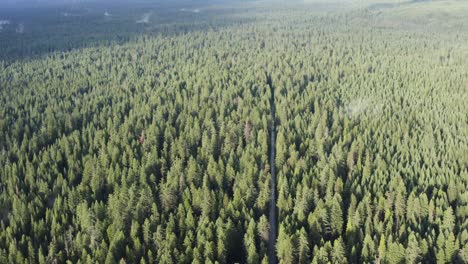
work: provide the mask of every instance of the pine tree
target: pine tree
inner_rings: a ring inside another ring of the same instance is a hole
[[[419,247],[418,242],[414,234],[412,233],[411,233],[408,239],[408,246],[406,249],[405,257],[406,261],[406,263],[419,263],[420,259],[422,253],[420,248]]]
[[[455,224],[455,218],[453,213],[453,209],[450,207],[448,207],[444,212],[443,219],[442,228],[449,231],[453,231]]]
[[[445,255],[445,262],[448,263],[452,263],[454,259],[455,254],[457,247],[455,239],[455,237],[452,232],[449,232],[447,237],[445,241],[444,249]]]
[[[380,240],[378,250],[378,258],[379,260],[383,260],[385,258],[386,252],[386,239],[384,234],[382,234],[380,238]]]
[[[343,242],[340,236],[339,238],[334,241],[333,248],[331,255],[333,263],[339,263],[343,264],[348,263],[346,256],[346,254]]]
[[[267,217],[264,215],[263,214],[260,218],[258,223],[257,226],[258,233],[261,239],[265,242],[267,242],[269,237],[269,223]]]
[[[309,250],[310,252],[308,237],[307,239],[307,234],[304,228],[301,228],[298,235],[297,234],[298,240],[298,263],[305,263],[309,261]]]
[[[290,264],[295,263],[295,248],[293,242],[293,237],[285,232],[284,228],[281,226],[279,230],[279,233],[276,245],[276,250],[279,262],[282,264]]]
[[[444,250],[446,243],[445,238],[443,234],[444,233],[440,233],[437,238],[437,248],[436,255],[437,263],[446,263],[446,258],[447,260],[445,253],[445,248]]]
[[[332,233],[336,236],[342,233],[343,227],[343,215],[341,205],[339,200],[340,200],[339,196],[335,196],[332,203],[330,211],[330,220],[332,231]]]

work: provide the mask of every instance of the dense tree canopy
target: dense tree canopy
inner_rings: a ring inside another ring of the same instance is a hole
[[[468,65],[465,33],[375,27],[360,20],[362,13],[320,14],[298,8],[272,9],[242,14],[241,22],[174,34],[137,37],[130,42],[84,48],[68,52],[57,51],[36,59],[1,62],[0,71],[0,263],[234,263],[268,263],[267,244],[269,240],[270,166],[276,166],[278,225],[276,255],[280,263],[468,263]],[[276,107],[276,164],[269,163],[271,115],[271,103]],[[252,22],[245,22],[245,16],[251,16]]]

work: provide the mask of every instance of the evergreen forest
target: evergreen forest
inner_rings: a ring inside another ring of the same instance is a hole
[[[339,263],[468,263],[468,1],[317,1],[207,1],[174,2],[142,1],[133,3],[56,5],[32,8],[7,8],[0,11],[0,88],[0,263],[271,263]]]

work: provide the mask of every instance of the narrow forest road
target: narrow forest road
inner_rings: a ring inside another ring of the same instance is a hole
[[[271,110],[271,116],[270,137],[270,149],[269,153],[270,157],[271,191],[271,196],[269,208],[269,226],[270,224],[268,247],[268,254],[269,264],[276,264],[277,260],[275,251],[277,232],[277,219],[276,196],[276,166],[275,162],[276,154],[276,112],[275,101],[274,88],[272,84],[271,76],[267,74],[267,82],[270,88],[271,94],[270,104]]]

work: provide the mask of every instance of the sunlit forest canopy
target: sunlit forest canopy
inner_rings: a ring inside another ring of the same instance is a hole
[[[134,1],[29,1],[5,2],[0,11],[0,263],[468,263],[468,1],[411,1],[374,0],[352,1]]]

